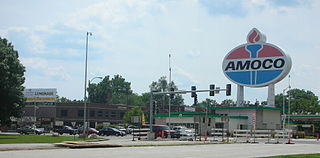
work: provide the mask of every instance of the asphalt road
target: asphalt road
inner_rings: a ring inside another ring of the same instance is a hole
[[[63,149],[41,150],[31,150],[9,151],[4,151],[0,152],[0,158],[68,158],[72,157],[83,158],[103,158],[107,157],[118,158],[141,158],[145,157],[156,158],[210,158],[214,157],[221,158],[228,158],[235,157],[240,158],[257,157],[277,155],[297,154],[310,153],[320,153],[320,144],[260,144],[222,144],[200,145],[176,146],[169,146],[147,147],[132,147],[110,148],[102,148],[80,149]]]

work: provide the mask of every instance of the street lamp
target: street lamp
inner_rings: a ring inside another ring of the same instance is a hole
[[[282,104],[283,108],[283,119],[282,117],[283,121],[283,132],[285,132],[285,122],[286,118],[285,109],[285,91],[290,87],[286,87],[288,88],[283,89],[282,95],[283,99],[283,106]],[[283,139],[285,137],[283,133]]]
[[[285,109],[285,98],[284,94],[286,90],[290,90],[288,92],[288,100],[289,98],[288,103],[288,124],[289,124],[290,106],[290,91],[291,87],[290,82],[290,74],[289,77],[289,86],[284,89],[283,90],[283,94],[282,92],[283,98],[283,131],[284,133],[285,125],[286,118]],[[289,127],[289,125],[287,126]],[[283,136],[284,138],[284,135]]]
[[[95,77],[88,81],[88,82],[89,88],[91,83],[94,79],[100,78],[98,79],[103,79],[103,77],[97,76],[99,77]],[[90,121],[89,120],[90,112],[88,109],[89,112],[88,116],[87,117],[87,118],[89,125],[88,124],[86,127],[87,129],[87,126],[91,127],[90,126]],[[87,108],[89,109],[91,108]]]
[[[37,104],[36,103],[35,101],[34,110],[34,125],[33,126],[34,130],[34,134],[36,134],[36,128],[37,116],[37,112],[36,112],[39,107],[35,105]]]
[[[93,80],[98,78],[99,79],[103,79],[103,77],[97,76],[99,77],[95,77],[90,80],[89,81],[89,86],[90,84]]]
[[[168,124],[171,129],[171,96],[170,95],[172,94],[169,94],[169,98],[168,101],[169,105],[167,106],[169,106],[168,113],[168,119],[169,117]],[[171,87],[172,89],[171,80],[171,60],[170,60],[171,58],[171,54],[169,54],[169,88],[170,92],[172,90]],[[170,137],[170,135],[167,136]]]
[[[85,139],[86,135],[86,127],[85,129],[86,125],[86,110],[87,106],[86,108],[87,99],[86,95],[87,83],[87,65],[88,49],[88,36],[92,36],[92,33],[91,32],[87,32],[86,35],[86,50],[85,65],[85,76],[84,91],[84,113],[83,128],[83,136]]]

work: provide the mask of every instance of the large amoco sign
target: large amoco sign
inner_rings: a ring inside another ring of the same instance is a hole
[[[276,83],[283,79],[289,72],[291,68],[291,58],[287,55],[279,48],[272,44],[266,43],[266,37],[262,34],[254,27],[250,32],[247,37],[247,43],[239,46],[230,51],[226,56],[223,61],[222,68],[226,77],[235,83],[243,86],[254,87],[261,87]]]

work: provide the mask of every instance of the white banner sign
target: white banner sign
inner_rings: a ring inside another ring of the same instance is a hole
[[[53,88],[49,89],[44,89],[40,88],[38,89],[25,89],[23,93],[24,93],[24,97],[26,98],[26,102],[55,102],[57,98],[57,89]]]

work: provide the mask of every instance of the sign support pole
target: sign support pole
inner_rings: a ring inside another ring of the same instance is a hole
[[[270,84],[268,87],[268,95],[267,102],[268,106],[273,107],[275,107],[275,84]]]
[[[243,106],[244,100],[244,86],[241,85],[237,85],[237,97],[236,106],[238,107]]]

